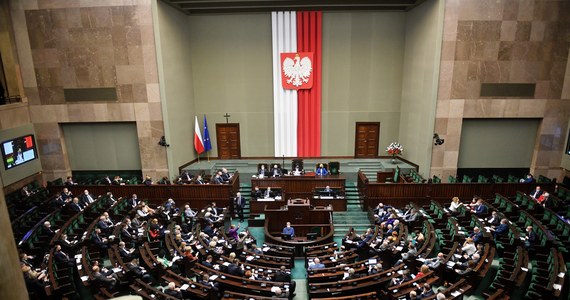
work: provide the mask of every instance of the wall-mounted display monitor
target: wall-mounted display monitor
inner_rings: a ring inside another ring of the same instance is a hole
[[[34,135],[27,135],[5,141],[1,143],[2,158],[4,163],[5,169],[10,169],[17,166],[33,160],[38,157],[34,139]]]

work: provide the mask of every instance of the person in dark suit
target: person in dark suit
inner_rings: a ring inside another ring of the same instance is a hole
[[[70,266],[72,266],[74,265],[74,261],[64,252],[63,253],[61,245],[57,245],[55,246],[54,257],[55,261],[59,264]]]
[[[328,171],[327,170],[324,166],[323,164],[319,164],[319,166],[316,170],[316,175],[319,176],[324,176],[328,175]]]
[[[85,207],[89,205],[94,202],[95,202],[96,199],[94,195],[90,194],[88,190],[84,190],[84,192],[81,196],[81,202],[83,203]]]
[[[164,293],[170,296],[174,297],[178,299],[183,299],[183,296],[180,290],[180,288],[176,288],[176,286],[174,282],[169,282],[167,288],[164,289]]]
[[[259,186],[255,186],[253,191],[251,193],[251,198],[254,200],[258,200],[256,199],[261,198],[263,197],[263,193],[262,192],[259,188]]]
[[[535,183],[536,181],[532,174],[527,174],[526,178],[524,180],[525,183]]]
[[[483,242],[483,234],[479,228],[480,227],[474,227],[473,229],[473,233],[472,233],[468,236],[474,240],[472,241],[476,244],[481,244],[479,243]]]
[[[128,200],[128,206],[132,208],[134,208],[139,205],[141,203],[136,194],[133,194],[131,199]]]
[[[158,183],[158,184],[167,185],[171,184],[171,182],[167,176],[163,176],[159,182]]]
[[[245,198],[242,197],[240,192],[237,192],[234,201],[236,212],[240,220],[240,222],[243,222],[244,221],[244,217],[243,210],[245,206]]]
[[[478,217],[484,217],[486,214],[487,216],[488,208],[483,202],[480,198],[478,201],[477,199],[476,205],[473,211]]]
[[[124,185],[123,179],[119,176],[117,176],[119,175],[115,176],[112,182],[112,185]]]
[[[99,217],[99,221],[97,223],[97,227],[105,234],[107,234],[109,231],[111,227],[109,225],[106,221],[106,217],[103,215]]]
[[[195,181],[196,184],[205,184],[204,180],[203,180],[201,175],[198,175]]]
[[[427,298],[433,295],[434,295],[434,291],[432,289],[430,284],[428,283],[424,283],[423,286],[421,293],[419,296],[420,299],[425,298]]]
[[[119,242],[118,248],[120,256],[122,257],[124,261],[130,261],[135,258],[136,258],[136,253],[135,255],[134,250],[130,250],[126,248],[126,244],[124,241],[120,241],[122,242]]]
[[[262,164],[258,170],[258,176],[262,176],[264,177],[269,175],[269,172],[266,168],[265,170],[265,165]]]
[[[225,183],[229,183],[229,182],[231,178],[231,174],[229,174],[226,168],[222,168],[221,175],[222,181]]]
[[[108,242],[106,238],[102,237],[101,236],[101,229],[99,228],[95,228],[93,233],[91,237],[91,241],[100,248],[100,249],[105,250],[108,248]]]
[[[210,276],[206,273],[204,273],[200,278],[198,281],[198,283],[206,286],[211,288],[214,292],[214,294],[218,293],[219,289],[218,284],[214,282],[210,282],[209,277]]]
[[[102,184],[107,185],[112,185],[112,181],[108,175],[105,175],[103,179],[101,181]]]
[[[263,198],[267,199],[268,198],[274,198],[275,195],[274,194],[271,189],[271,187],[267,187],[266,191],[263,194]]]
[[[120,232],[120,236],[121,240],[132,244],[134,241],[135,243],[136,238],[129,230],[129,229],[128,225],[124,224],[123,224]]]
[[[240,267],[239,263],[240,263],[239,259],[235,258],[234,261],[227,266],[227,270],[229,274],[236,276],[240,276],[240,277],[244,275],[244,270]]]
[[[537,235],[534,231],[532,226],[527,226],[526,231],[525,241],[524,241],[526,249],[531,249],[533,248],[535,244],[537,239]]]
[[[276,273],[274,279],[274,281],[279,282],[291,282],[291,274],[286,271],[286,267],[285,266],[281,266],[279,270]]]
[[[206,260],[202,261],[202,265],[203,265],[209,268],[213,268],[213,257],[212,255],[208,255],[206,258]]]
[[[180,175],[180,179],[181,179],[183,183],[188,184],[186,183],[191,183],[191,181],[195,177],[186,171],[185,171]]]
[[[496,238],[499,236],[503,236],[507,234],[509,230],[508,219],[504,218],[503,220],[502,218],[500,225],[497,227],[496,228],[494,232],[494,237]]]
[[[372,229],[370,228],[368,228],[365,234],[362,238],[362,240],[358,243],[357,247],[360,248],[361,248],[368,244],[368,243],[372,238],[374,234]]]
[[[64,184],[66,186],[72,186],[77,185],[76,181],[75,183],[71,176],[68,176]]]
[[[64,232],[62,235],[61,233],[60,239],[56,242],[59,243],[61,245],[64,250],[70,252],[74,250],[74,249],[77,245],[77,240],[69,241],[67,236]]]
[[[153,283],[154,281],[153,277],[149,274],[148,273],[144,267],[139,266],[138,259],[133,259],[133,260],[127,263],[126,265],[127,271],[132,272],[134,276],[139,278],[143,280],[144,282],[149,283]]]
[[[93,273],[92,274],[96,282],[100,284],[101,286],[105,287],[109,290],[112,291],[114,290],[117,283],[117,278],[111,275],[106,276],[100,272],[100,270],[99,266],[93,266],[92,269]]]
[[[144,185],[149,186],[153,185],[155,183],[153,182],[151,177],[147,175],[146,177],[145,175],[145,180],[143,182]]]
[[[65,189],[64,187],[61,193],[61,197],[65,200],[67,201],[73,199],[74,196],[73,195],[68,189],[66,186]]]
[[[50,241],[54,236],[55,234],[55,232],[51,226],[51,225],[50,221],[45,221],[43,225],[42,235],[43,234],[49,236]]]
[[[221,172],[217,172],[212,180],[212,183],[215,184],[223,184],[223,181],[221,177]]]
[[[271,176],[274,177],[281,177],[283,174],[281,169],[276,163],[273,167],[273,169],[271,171]]]
[[[82,205],[81,203],[80,205],[79,199],[76,197],[74,197],[72,202],[69,206],[73,211],[78,212],[82,211],[84,209]]]
[[[530,194],[531,197],[536,200],[537,199],[542,195],[543,191],[542,191],[540,186],[536,186],[535,190]]]
[[[497,211],[492,211],[491,216],[487,221],[491,226],[499,226],[501,221],[499,216],[498,215]]]

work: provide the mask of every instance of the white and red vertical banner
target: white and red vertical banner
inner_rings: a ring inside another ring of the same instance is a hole
[[[322,32],[322,12],[272,12],[274,99],[275,156],[303,157],[320,156],[321,152],[321,74]]]

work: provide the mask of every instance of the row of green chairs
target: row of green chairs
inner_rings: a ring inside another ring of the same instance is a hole
[[[424,182],[424,178],[413,169],[412,169],[409,174],[409,175],[415,183],[420,183]]]
[[[526,299],[559,299],[561,292],[561,288],[559,289],[554,288],[555,284],[563,285],[565,280],[564,276],[560,279],[559,274],[563,274],[567,271],[562,258],[559,255],[557,250],[553,248],[550,251],[547,257],[540,257],[540,259],[533,260],[531,261],[532,269],[532,274],[529,287],[525,296]]]

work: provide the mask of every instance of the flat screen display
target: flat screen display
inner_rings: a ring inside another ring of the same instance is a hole
[[[5,169],[10,169],[17,166],[33,160],[37,158],[37,153],[33,134],[24,136],[5,141],[1,143],[2,158],[4,163]]]

